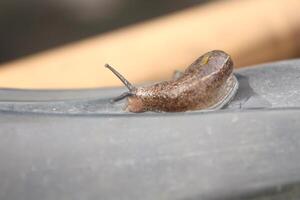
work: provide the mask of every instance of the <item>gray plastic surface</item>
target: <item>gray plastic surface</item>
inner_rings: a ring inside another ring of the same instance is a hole
[[[238,94],[228,106],[222,110],[210,112],[162,113],[146,113],[138,114],[126,113],[121,109],[124,102],[114,105],[108,103],[108,99],[119,94],[123,89],[103,89],[83,91],[38,91],[4,90],[0,91],[0,161],[0,200],[76,199],[206,199],[300,199],[300,74],[300,59],[267,64],[256,67],[235,71],[241,85]]]
[[[117,88],[113,89],[105,88],[107,89],[74,90],[58,91],[24,90],[0,90],[0,111],[4,111],[27,112],[53,114],[90,115],[95,114],[97,115],[116,114],[120,115],[129,114],[123,111],[124,101],[113,104],[109,102],[110,99],[117,96],[126,90],[125,88]],[[283,61],[271,64],[267,64],[235,71],[239,82],[239,87],[238,92],[234,99],[227,107],[227,109],[243,109],[266,108],[283,108],[300,107],[300,60],[295,60],[291,61]],[[201,111],[193,111],[196,112],[203,112]]]

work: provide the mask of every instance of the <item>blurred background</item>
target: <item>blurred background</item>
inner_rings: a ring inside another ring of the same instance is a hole
[[[4,62],[61,45],[122,27],[163,15],[207,2],[206,0],[189,0],[185,1],[179,0],[153,0],[149,1],[145,0],[42,0],[28,0],[24,1],[20,0],[0,0],[0,25],[1,29],[0,36],[0,62]]]
[[[300,0],[200,0],[151,0],[64,0],[1,0],[0,5],[0,87],[17,88],[85,88],[121,85],[117,79],[102,67],[107,62],[114,66],[133,83],[168,79],[175,69],[183,70],[198,57],[205,52],[215,49],[220,49],[228,52],[233,57],[236,67],[241,67],[271,61],[300,57]]]

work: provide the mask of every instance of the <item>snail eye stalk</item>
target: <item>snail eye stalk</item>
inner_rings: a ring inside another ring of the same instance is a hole
[[[136,89],[131,83],[116,70],[111,66],[109,64],[105,64],[106,69],[107,68],[117,76],[121,81],[128,89],[131,92]],[[120,97],[123,96],[122,94]],[[125,98],[127,96],[123,97]],[[130,94],[132,93],[127,93]],[[125,95],[125,93],[123,94]]]

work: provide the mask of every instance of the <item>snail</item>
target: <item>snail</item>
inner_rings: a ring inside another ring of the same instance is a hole
[[[114,102],[127,98],[128,99],[126,110],[130,112],[143,112],[147,111],[164,112],[179,112],[204,109],[217,109],[222,107],[228,103],[236,93],[238,86],[238,82],[233,73],[233,62],[230,56],[222,50],[215,50],[206,53],[193,62],[184,72],[178,73],[170,80],[157,83],[152,85],[140,87],[135,87],[110,65],[106,64],[105,67],[112,71],[123,83],[127,87],[129,91],[124,93],[112,100]]]

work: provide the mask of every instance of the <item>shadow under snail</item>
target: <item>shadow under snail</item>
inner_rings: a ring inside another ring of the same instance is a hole
[[[225,105],[233,98],[238,88],[238,82],[236,78],[233,74],[233,62],[230,56],[222,50],[215,50],[206,53],[193,62],[184,72],[176,73],[172,80],[157,83],[152,85],[140,87],[135,87],[111,66],[107,64],[105,66],[113,72],[123,83],[127,87],[129,91],[124,93],[112,100],[114,102],[127,98],[128,99],[126,110],[132,112],[143,112],[147,111],[164,112],[179,112],[204,109],[209,110],[213,110],[222,108]]]

